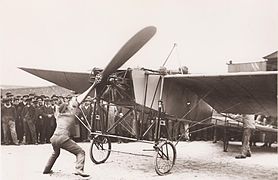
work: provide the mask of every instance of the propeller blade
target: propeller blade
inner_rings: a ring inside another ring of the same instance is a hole
[[[156,27],[152,26],[148,26],[136,33],[118,52],[102,72],[103,79],[107,78],[109,75],[113,73],[119,68],[130,58],[139,50],[153,37],[156,32]]]
[[[156,32],[156,27],[152,26],[148,26],[136,33],[118,52],[105,68],[100,74],[98,78],[95,79],[95,81],[91,87],[77,97],[77,100],[79,104],[84,101],[84,100],[87,96],[97,85],[98,84],[108,77],[109,75],[113,73],[119,68],[131,57],[139,50],[153,37]]]

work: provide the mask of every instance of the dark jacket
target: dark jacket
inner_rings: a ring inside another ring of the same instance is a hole
[[[21,114],[22,114],[23,121],[33,121],[33,123],[36,119],[36,113],[35,108],[31,105],[26,105],[23,109]]]
[[[48,117],[49,119],[49,114],[52,118],[54,115],[54,110],[52,106],[51,105],[49,106],[43,106],[41,109],[43,118],[44,117]]]
[[[4,105],[1,107],[1,117],[4,123],[5,122],[6,122],[10,120],[15,121],[17,116],[16,114],[16,110],[14,106],[12,106],[12,105],[8,107]]]
[[[18,119],[22,119],[22,113],[23,109],[25,106],[23,102],[20,102],[19,104],[14,107],[16,107],[17,117]]]

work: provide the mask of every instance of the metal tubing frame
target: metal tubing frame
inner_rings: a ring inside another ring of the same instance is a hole
[[[90,128],[86,125],[85,124],[76,114],[75,116],[85,128],[89,131],[90,131]]]
[[[107,137],[111,137],[115,138],[124,139],[132,141],[140,142],[144,143],[153,144],[155,143],[152,141],[143,140],[139,140],[135,138],[131,138],[122,136],[107,134],[102,133],[102,132],[97,131],[95,132],[91,132],[91,135],[97,135]]]
[[[158,144],[158,142],[160,138],[160,121],[162,118],[162,114],[164,110],[163,106],[162,97],[164,82],[164,76],[160,75],[160,77],[153,97],[151,106],[153,105],[155,97],[156,94],[160,83],[161,87],[160,88],[160,92],[158,104],[158,117],[156,121],[152,123],[150,127],[144,132],[143,136],[141,136],[142,132],[142,124],[141,122],[140,129],[140,137],[144,137],[150,130],[155,124],[156,129],[155,132],[155,144]],[[124,139],[141,142],[145,142],[150,143],[150,141],[142,140],[140,140],[137,136],[136,140],[135,138],[131,138],[115,135],[105,134],[107,133],[111,132],[110,131],[121,123],[133,109],[129,109],[127,113],[124,114],[124,116],[117,120],[110,128],[105,131],[105,133],[102,132],[102,133],[91,132],[91,134],[97,135],[101,135],[111,137],[119,138]],[[145,115],[146,99],[147,95],[148,83],[148,76],[147,74],[147,79],[145,84],[144,103],[143,109],[141,113],[142,113],[142,117],[146,116]],[[94,106],[93,122],[94,120],[95,122],[95,113],[96,107]],[[100,103],[96,101],[94,104],[100,107]],[[106,110],[110,106],[109,101]],[[102,121],[101,126],[104,126],[103,122]],[[106,116],[106,120],[107,122],[107,118]],[[136,111],[136,109],[133,110]],[[137,117],[134,118],[137,119]],[[145,119],[141,120],[143,121]],[[103,127],[100,128],[103,129]],[[136,117],[136,112],[135,115]]]
[[[127,116],[132,110],[133,109],[129,109],[128,112],[125,113],[124,116],[117,120],[106,132],[107,133],[108,133],[119,124],[123,121],[126,116],[127,118]]]
[[[93,110],[93,117],[91,119],[91,128],[92,126],[91,131],[95,131],[96,116],[96,108],[97,104],[97,100],[96,97],[93,101],[94,105]]]
[[[164,83],[164,77],[165,76],[161,75],[159,80],[161,87],[160,86],[160,91],[158,105],[158,117],[156,121],[155,132],[155,144],[158,144],[160,137],[160,122],[162,118],[163,103],[162,98],[163,89]]]
[[[158,75],[160,74],[156,74],[150,73],[152,74],[146,73],[145,74],[145,78],[146,82],[145,80],[144,94],[144,98],[143,107],[141,111],[142,117],[142,121],[140,121],[140,127],[139,131],[140,138],[144,138],[144,137],[151,128],[149,128],[143,133],[143,126],[143,122],[145,118],[146,101],[147,96],[148,84],[149,75]],[[152,108],[159,85],[160,81],[160,78],[158,82],[159,83],[157,83],[155,91],[152,99],[151,106],[150,108]],[[143,134],[142,136],[142,132]]]
[[[81,107],[80,105],[79,107],[80,111],[81,111],[83,116],[86,121],[86,123],[87,123],[89,128],[91,129],[92,128],[88,121],[88,120],[84,112]]]
[[[149,75],[147,74],[145,74],[145,78],[146,76],[145,80],[146,80],[145,84],[144,95],[144,99],[142,111],[141,114],[142,112],[142,120],[140,124],[140,138],[142,137],[143,139],[144,135],[142,136],[143,127],[143,123],[145,116],[146,101],[147,93],[148,85],[148,81]]]
[[[152,129],[156,122],[155,119],[144,133],[142,136],[144,138],[145,135]]]

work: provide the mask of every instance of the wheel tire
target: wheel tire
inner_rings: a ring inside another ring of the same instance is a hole
[[[109,138],[104,136],[100,136],[98,135],[93,138],[92,143],[90,149],[90,157],[92,161],[96,164],[100,164],[105,162],[107,160],[110,155],[111,151],[111,142]]]
[[[158,175],[165,175],[170,172],[173,167],[175,163],[176,157],[176,149],[174,145],[170,142],[166,141],[164,142],[163,142],[155,148],[156,152],[155,159],[155,170]]]

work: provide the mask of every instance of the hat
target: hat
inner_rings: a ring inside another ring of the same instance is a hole
[[[41,100],[39,101],[43,101],[43,98],[40,96],[39,95],[36,99],[37,101]]]
[[[70,95],[68,95],[65,97],[69,99],[73,97],[73,96],[69,94]]]
[[[9,95],[6,96],[10,98],[14,96],[13,94],[9,94]]]
[[[7,93],[6,91],[6,96],[13,94],[9,91]]]
[[[30,96],[28,95],[23,95],[22,98],[28,98]]]
[[[32,101],[32,97],[31,99],[30,97],[25,100],[27,101]]]
[[[72,90],[71,93],[72,94],[74,95],[78,93],[77,92]]]
[[[50,97],[49,99],[48,97],[44,99],[45,102],[49,102],[50,101]]]
[[[13,97],[13,95],[9,90],[6,94],[6,97]]]
[[[87,96],[85,100],[86,101],[92,101],[92,100],[91,96]]]
[[[58,98],[58,96],[54,94],[50,97],[53,98]]]

